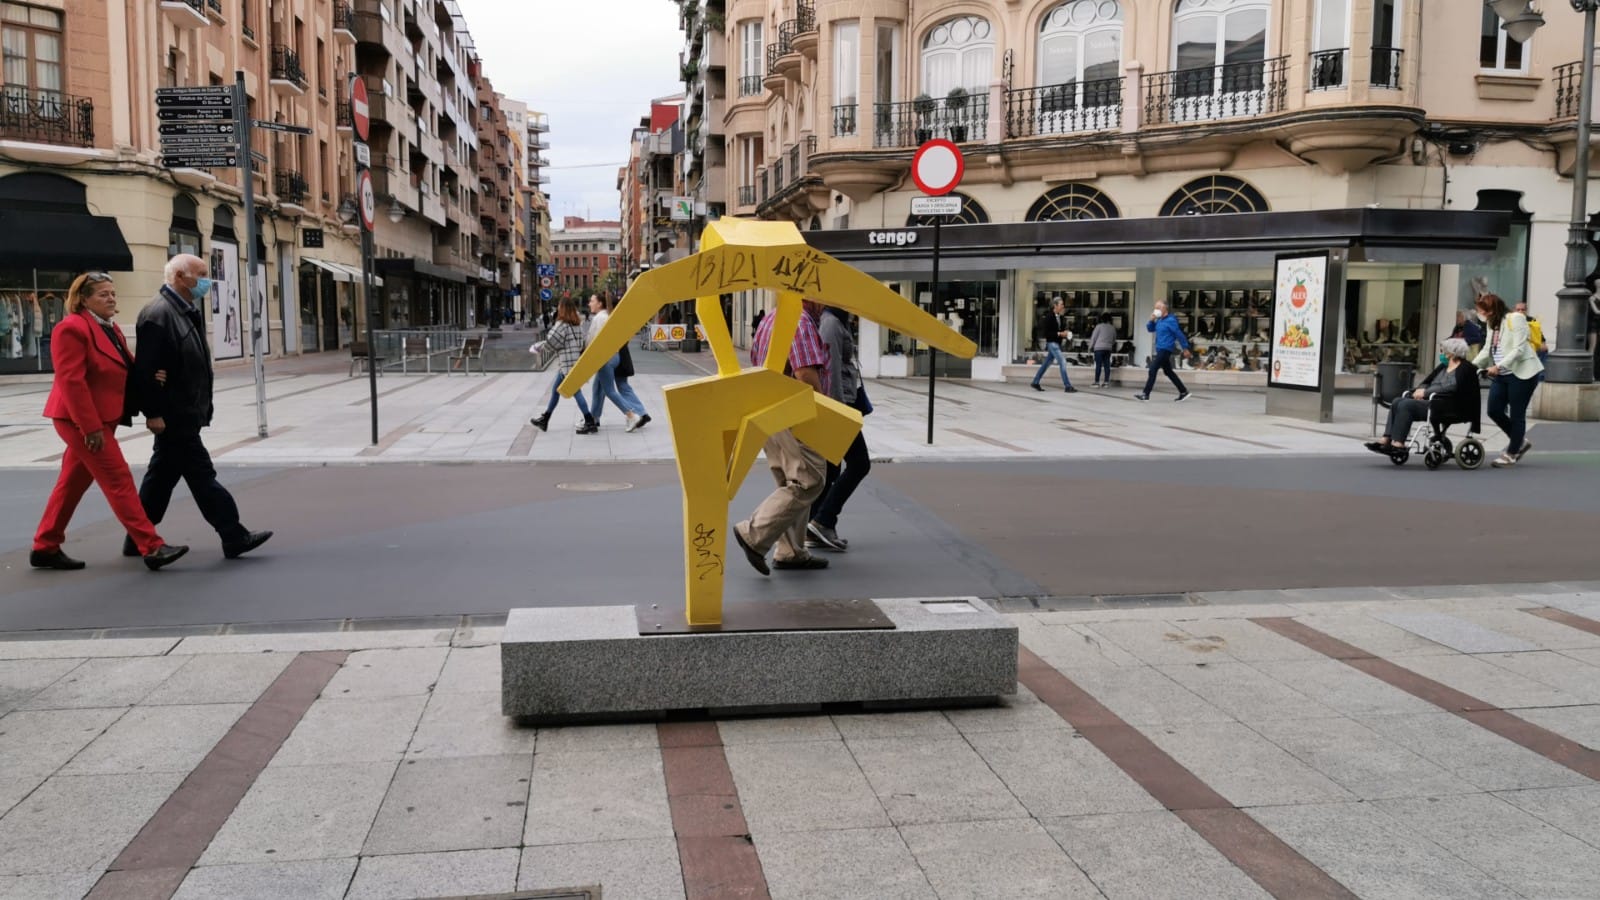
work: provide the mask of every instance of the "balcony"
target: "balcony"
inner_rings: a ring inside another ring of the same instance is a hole
[[[293,215],[304,211],[303,206],[309,191],[308,183],[299,172],[283,169],[275,169],[273,175],[273,192],[277,195],[281,210],[286,214]]]
[[[1310,77],[1308,81],[1308,89],[1314,91],[1342,89],[1348,86],[1345,75],[1349,50],[1345,47],[1341,49],[1314,51],[1310,57]]]
[[[1267,60],[1155,73],[1144,78],[1144,124],[1154,126],[1258,116],[1283,112],[1287,93],[1287,56]]]
[[[795,46],[795,38],[799,32],[799,21],[793,19],[780,23],[778,31],[778,41],[774,46],[780,51],[769,67],[769,74],[775,72],[787,78],[798,78],[803,58]]]
[[[270,83],[273,89],[281,93],[299,96],[305,93],[307,86],[307,80],[298,55],[293,49],[285,45],[276,44],[271,47],[271,66]]]
[[[914,147],[934,138],[946,139],[956,143],[987,141],[988,94],[973,94],[953,105],[949,98],[934,99],[925,97],[916,100],[874,104],[873,146],[879,148],[895,148]]]
[[[756,97],[761,95],[763,79],[762,75],[746,75],[738,77],[738,94],[741,98],[748,97]]]
[[[1575,119],[1580,111],[1582,63],[1578,61],[1557,66],[1552,70],[1556,89],[1554,119]]]
[[[223,8],[221,0],[206,0],[207,11],[211,15],[221,19],[223,16]]]
[[[1040,87],[1007,90],[1004,97],[1006,132],[1007,138],[1021,138],[1115,130],[1121,126],[1123,78],[1114,78],[1078,83],[1070,83]]]
[[[858,104],[853,104],[837,105],[832,108],[832,135],[836,137],[845,137],[858,135]]]
[[[819,42],[819,36],[815,12],[814,0],[798,0],[794,22],[795,30],[791,42],[792,50],[816,62]]]
[[[333,0],[333,23],[334,35],[337,43],[346,44],[353,44],[357,41],[354,23],[354,12],[350,3],[345,0]]]
[[[353,121],[352,106],[349,100],[339,100],[336,104],[336,129],[341,132],[351,132],[353,128]]]
[[[0,86],[0,139],[88,148],[94,145],[94,108],[91,100],[50,91],[36,91],[14,85]]]
[[[205,11],[203,0],[161,0],[160,7],[162,15],[177,28],[181,30],[197,29],[209,24]]]
[[[1401,89],[1401,77],[1403,52],[1400,48],[1382,47],[1373,47],[1372,52],[1370,85],[1374,88],[1397,90]]]

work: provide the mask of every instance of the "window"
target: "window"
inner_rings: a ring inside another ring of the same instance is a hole
[[[58,103],[64,86],[62,35],[63,29],[63,14],[58,11],[9,2],[0,3],[0,79],[8,90],[18,88],[39,97],[51,97]]]
[[[1115,203],[1105,193],[1090,185],[1076,182],[1057,186],[1044,194],[1028,209],[1026,222],[1120,218],[1120,213]]]
[[[901,94],[899,82],[899,61],[900,25],[880,23],[876,27],[876,44],[874,52],[874,99],[877,103],[885,104],[894,102]]]
[[[1314,26],[1311,80],[1310,86],[1312,90],[1343,88],[1346,84],[1346,67],[1349,44],[1349,29],[1350,17],[1349,0],[1318,0]]]
[[[1041,21],[1039,41],[1037,85],[1057,87],[1049,96],[1052,105],[1064,108],[1113,105],[1120,101],[1122,10],[1118,0],[1069,0],[1050,11]]]
[[[858,105],[861,55],[859,21],[838,22],[834,26],[834,80],[835,134],[855,134],[855,114]],[[847,109],[849,113],[847,121],[841,121],[839,113]]]
[[[1482,19],[1482,34],[1480,48],[1480,68],[1488,70],[1523,72],[1527,70],[1527,62],[1524,44],[1512,39],[1501,26],[1499,18],[1490,7],[1484,6],[1481,11]]]
[[[953,87],[963,87],[968,93],[987,94],[989,82],[994,78],[994,63],[995,45],[992,27],[987,20],[972,15],[944,21],[929,31],[923,42],[921,62],[921,91],[935,98],[945,97]]]
[[[1177,91],[1180,97],[1261,90],[1263,82],[1269,3],[1264,0],[1180,0],[1174,15],[1173,67],[1179,72]]]
[[[1399,87],[1401,54],[1400,43],[1401,35],[1399,13],[1399,0],[1374,0],[1374,12],[1372,36],[1372,57],[1370,82],[1373,87],[1395,89]]]
[[[763,39],[763,24],[759,19],[743,23],[740,27],[741,64],[739,88],[740,96],[753,96],[761,93],[761,83],[765,67]]]
[[[1217,175],[1191,181],[1170,196],[1161,208],[1160,216],[1202,215],[1234,213],[1267,212],[1269,208],[1264,196],[1251,185],[1231,176]]]

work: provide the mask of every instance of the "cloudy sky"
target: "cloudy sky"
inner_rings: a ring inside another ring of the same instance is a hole
[[[615,219],[618,215],[616,169],[626,162],[631,129],[649,112],[649,99],[682,91],[677,58],[683,46],[683,33],[677,29],[677,4],[671,0],[457,0],[494,89],[546,113],[550,124],[548,157],[553,220],[558,226],[565,215]]]

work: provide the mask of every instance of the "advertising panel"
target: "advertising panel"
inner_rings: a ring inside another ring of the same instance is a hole
[[[214,359],[220,361],[241,358],[244,354],[244,325],[241,313],[242,275],[238,245],[215,239],[212,244],[211,262],[211,276],[213,284],[209,297],[212,333],[211,342]]]
[[[1276,260],[1274,301],[1269,386],[1311,391],[1320,391],[1323,355],[1333,349],[1323,346],[1324,322],[1327,306],[1328,252],[1281,255]]]

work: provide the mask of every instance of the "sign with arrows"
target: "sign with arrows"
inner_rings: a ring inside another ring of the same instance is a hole
[[[238,120],[234,86],[158,87],[155,98],[163,166],[170,168],[234,168],[239,166],[243,154],[241,136],[238,132]]]

